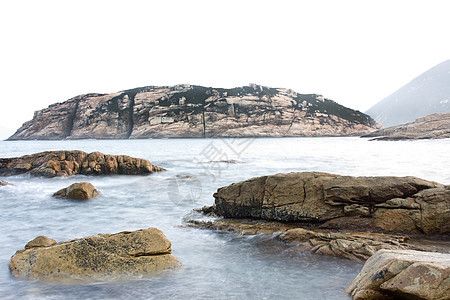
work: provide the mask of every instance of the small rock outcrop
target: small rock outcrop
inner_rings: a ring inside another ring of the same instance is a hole
[[[171,86],[152,86],[132,89],[110,94],[88,94],[78,96],[61,103],[54,104],[45,109],[35,112],[33,119],[23,124],[9,140],[53,139],[85,139],[89,138],[104,139],[194,137],[245,137],[294,136],[328,136],[355,135],[381,128],[381,125],[365,114],[348,108],[317,94],[300,94],[288,89],[271,88],[253,84],[249,86],[228,89],[186,85]]]
[[[109,155],[98,152],[87,153],[82,151],[74,150],[76,151],[49,151],[13,158],[0,158],[0,176],[7,176],[25,174],[30,174],[34,176],[41,176],[48,177],[78,175],[76,174],[89,175],[108,175],[112,174],[135,175],[143,175],[164,170],[152,164],[147,160],[123,155]]]
[[[419,118],[413,122],[401,125],[394,126],[382,129],[364,135],[361,137],[372,137],[376,140],[397,140],[420,139],[437,139],[450,138],[450,113],[438,113]]]
[[[414,177],[354,177],[315,172],[279,174],[254,178],[218,189],[214,195],[215,203],[212,209],[215,214],[227,218],[247,218],[271,220],[286,222],[301,222],[327,229],[408,233],[442,234],[450,232],[450,186],[446,187],[438,183],[424,180]]]
[[[62,189],[53,194],[53,197],[57,197],[66,198],[77,200],[87,200],[97,196],[99,193],[91,183],[87,182],[82,182],[80,183],[75,183],[71,185],[68,187]]]
[[[379,250],[376,254],[371,257],[365,264],[360,273],[348,287],[346,291],[356,300],[407,299],[418,299],[441,300],[449,299],[450,291],[450,254],[427,252],[408,250]]]
[[[341,257],[360,262],[364,262],[380,249],[407,249],[411,246],[407,244],[408,237],[404,236],[400,236],[383,234],[358,232],[354,233],[338,232],[321,232],[299,228],[295,228],[282,233],[279,238],[283,241],[296,243],[303,249],[319,254]]]
[[[54,240],[45,236],[39,236],[29,242],[25,245],[25,249],[35,248],[44,247],[49,247],[54,245],[58,243]]]
[[[0,186],[4,186],[11,185],[10,183],[0,180]]]
[[[180,267],[180,262],[171,253],[171,243],[159,229],[149,228],[130,232],[129,231],[113,234],[102,234],[65,242],[57,243],[46,237],[39,237],[28,243],[24,250],[19,250],[11,259],[9,267],[11,272],[15,277],[27,279],[36,279],[53,282],[60,282],[85,281],[120,278],[126,276],[152,275],[160,271]]]

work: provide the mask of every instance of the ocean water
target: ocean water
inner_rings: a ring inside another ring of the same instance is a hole
[[[395,141],[370,141],[366,139],[346,138],[270,138],[248,139],[158,139],[136,140],[26,141],[0,142],[0,157],[13,157],[48,150],[82,150],[87,152],[98,151],[110,154],[125,154],[146,159],[168,170],[147,176],[75,176],[67,178],[34,178],[26,176],[0,177],[16,186],[0,187],[0,299],[275,299],[350,299],[343,291],[361,269],[362,265],[348,260],[302,252],[266,236],[238,236],[228,233],[183,227],[183,220],[193,215],[191,209],[213,204],[212,194],[220,187],[256,176],[296,171],[320,171],[345,175],[366,176],[372,175],[415,176],[450,185],[450,140]],[[183,264],[183,268],[151,278],[133,278],[129,280],[65,285],[14,279],[8,269],[9,258],[35,236],[42,235],[61,241],[102,233],[111,233],[157,226],[171,240],[173,253]],[[52,193],[72,183],[89,180],[102,193],[99,197],[83,202],[51,198]]]

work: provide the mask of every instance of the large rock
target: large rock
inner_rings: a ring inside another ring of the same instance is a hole
[[[270,88],[252,84],[250,86],[228,89],[186,85],[136,88],[111,94],[89,94],[77,96],[62,103],[57,103],[37,112],[31,121],[25,122],[9,140],[34,139],[72,139],[95,138],[99,139],[126,138],[183,137],[231,137],[254,136],[327,136],[354,135],[374,130],[382,126],[363,113],[345,107],[316,94],[300,94],[288,89]]]
[[[87,182],[82,182],[80,183],[75,183],[71,185],[68,187],[62,189],[53,194],[54,197],[59,197],[72,199],[79,200],[87,200],[97,196],[99,193],[91,183]]]
[[[221,188],[214,194],[215,202],[213,210],[217,215],[229,218],[251,218],[282,221],[287,222],[305,222],[319,225],[323,228],[336,229],[408,233],[446,233],[450,231],[450,187],[413,177],[353,177],[314,172],[304,172],[272,175],[254,178]]]
[[[0,158],[0,175],[5,176],[16,175],[28,173],[35,176],[43,176],[47,177],[77,175],[77,174],[90,175],[103,175],[114,174],[137,175],[149,174],[158,171],[162,171],[162,168],[152,165],[148,160],[122,155],[108,155],[98,152],[88,153],[81,151],[49,151],[13,158]]]
[[[399,299],[437,299],[442,300],[449,299],[450,291],[450,254],[427,252],[408,250],[380,250],[367,261],[359,274],[348,287],[346,291],[356,300]]]
[[[53,240],[41,236],[28,243],[25,250],[19,250],[11,259],[9,267],[12,274],[16,277],[28,279],[37,279],[56,282],[68,282],[76,280],[99,280],[127,276],[152,275],[160,271],[177,267],[181,264],[171,253],[171,243],[159,229],[152,228],[129,232],[123,232],[115,234],[103,234],[55,244]]]
[[[450,113],[438,113],[419,118],[414,121],[414,122],[390,127],[378,130],[362,136],[364,137],[375,137],[375,140],[394,140],[417,139],[437,139],[450,138]]]

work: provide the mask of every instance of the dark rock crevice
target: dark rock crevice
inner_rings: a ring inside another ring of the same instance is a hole
[[[71,136],[73,130],[74,124],[78,109],[79,105],[80,99],[76,99],[78,100],[75,100],[75,105],[73,111],[70,115],[67,122],[67,127],[66,131],[64,135],[64,138],[67,138]]]
[[[134,93],[127,94],[129,95],[128,112],[128,121],[127,119],[128,128],[126,136],[127,139],[129,139],[133,131],[134,127],[134,112],[135,100],[136,92]]]

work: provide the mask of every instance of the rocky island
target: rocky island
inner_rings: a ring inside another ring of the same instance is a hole
[[[253,84],[249,86],[227,89],[187,85],[153,86],[132,89],[110,94],[88,94],[77,96],[64,102],[51,105],[47,108],[36,112],[33,119],[23,124],[9,140],[31,140],[86,139],[90,138],[101,139],[114,139],[210,137],[250,137],[323,136],[357,135],[377,129],[382,126],[366,114],[347,108],[318,94],[300,94],[289,89],[271,88]]]
[[[399,140],[422,139],[437,139],[450,138],[450,113],[438,113],[432,114],[417,119],[413,122],[381,129],[364,135],[361,137],[371,137],[375,140]]]
[[[60,151],[49,151],[37,153],[20,157],[8,158],[0,158],[0,176],[8,176],[25,174],[29,174],[34,176],[55,177],[57,176],[62,177],[79,174],[84,175],[109,175],[113,174],[130,175],[143,175],[165,170],[152,164],[148,160],[122,155],[109,155],[98,152],[87,153],[79,150],[67,151],[62,150]]]

